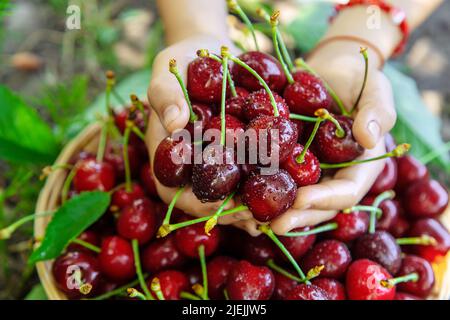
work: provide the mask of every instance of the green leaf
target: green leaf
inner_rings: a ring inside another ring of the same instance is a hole
[[[296,17],[290,24],[286,26],[285,31],[291,35],[295,42],[296,48],[303,52],[307,52],[313,49],[325,33],[329,25],[329,18],[333,12],[333,5],[329,3],[309,3],[301,6]]]
[[[128,103],[130,100],[129,96],[133,93],[142,99],[146,99],[147,88],[150,82],[151,70],[148,69],[133,73],[116,85],[116,90],[123,100]],[[87,110],[73,120],[73,125],[68,130],[67,134],[69,139],[74,137],[77,134],[88,124],[96,120],[96,114],[103,114],[106,112],[105,107],[105,95],[103,91],[95,100],[87,109]],[[122,107],[119,101],[112,95],[111,98],[111,103],[115,108]]]
[[[21,99],[5,86],[0,85],[0,158],[15,163],[40,163],[45,164],[53,162],[59,150],[56,140],[50,128],[40,117],[35,110],[30,107]]]
[[[34,263],[38,261],[48,260],[55,258],[61,254],[67,245],[83,231],[100,218],[100,217],[106,210],[110,202],[110,194],[105,192],[97,191],[92,192],[85,192],[72,198],[61,206],[55,213],[45,232],[45,236],[41,244],[31,255],[29,259],[29,263]]]
[[[410,143],[412,146],[411,153],[419,159],[431,151],[439,149],[443,147],[444,143],[440,134],[441,121],[431,113],[423,102],[418,89],[414,80],[397,70],[392,65],[388,64],[385,67],[384,72],[391,82],[393,90],[396,108],[398,116],[397,122],[392,132],[396,140],[400,143]],[[437,159],[432,162],[445,170],[449,171],[450,167],[450,158],[448,153],[443,153]]]
[[[42,284],[36,284],[25,297],[24,300],[48,300],[48,298],[44,288],[43,288]]]

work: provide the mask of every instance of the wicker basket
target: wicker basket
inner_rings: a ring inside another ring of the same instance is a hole
[[[89,151],[95,151],[97,147],[99,134],[101,128],[99,124],[92,124],[83,131],[64,148],[56,161],[57,164],[64,164],[69,162],[71,158],[82,150]],[[37,204],[36,212],[48,212],[56,209],[58,205],[61,191],[66,175],[65,170],[56,170],[49,176],[45,185],[40,194]],[[445,300],[450,298],[450,252],[444,261],[437,265],[433,265],[436,277],[436,283],[432,297],[432,299],[436,299]],[[49,299],[54,300],[64,300],[68,298],[56,287],[51,270],[53,261],[37,262],[37,268],[40,279]],[[41,238],[44,236],[46,227],[52,217],[43,217],[36,220],[34,226],[35,238]],[[450,207],[442,217],[442,221],[446,227],[450,229]]]

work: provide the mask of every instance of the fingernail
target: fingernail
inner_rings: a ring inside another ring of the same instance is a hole
[[[372,121],[368,124],[367,128],[373,138],[375,142],[379,140],[380,136],[381,129],[379,125],[376,121]]]
[[[164,112],[163,119],[164,125],[166,128],[167,129],[171,124],[179,115],[180,112],[178,106],[176,105],[169,105]]]

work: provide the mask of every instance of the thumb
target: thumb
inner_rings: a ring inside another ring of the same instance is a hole
[[[155,69],[148,91],[148,99],[152,107],[158,115],[161,122],[167,131],[171,133],[176,130],[184,128],[189,120],[189,108],[179,84],[174,76],[168,70],[159,72]]]

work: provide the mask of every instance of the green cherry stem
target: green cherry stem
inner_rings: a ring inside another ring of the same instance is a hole
[[[418,273],[414,273],[416,272],[406,275],[391,279],[385,279],[380,281],[380,283],[383,287],[387,288],[391,288],[400,283],[409,282],[416,282],[419,280],[419,276]]]
[[[141,112],[144,118],[144,125],[145,131],[148,126],[148,116],[146,116],[146,111],[143,104],[139,99],[136,94],[132,94],[131,93],[130,98],[134,107]]]
[[[342,115],[344,115],[349,116],[350,114],[346,109],[342,101],[336,93],[327,82],[323,79],[321,79],[325,87],[337,105]],[[317,77],[320,78],[320,77],[315,71],[315,70],[310,67],[303,58],[299,58],[295,60],[295,62],[296,66],[303,69]]]
[[[116,80],[115,79],[115,74],[112,70],[108,70],[106,73],[106,80],[105,99],[105,105],[107,114],[112,117],[113,116],[113,112],[110,101],[111,99],[111,92],[112,92],[115,85]]]
[[[288,66],[287,66],[280,50],[280,46],[278,40],[278,20],[280,13],[281,12],[277,10],[272,14],[270,18],[270,22],[272,33],[272,39],[274,47],[275,52],[285,74],[289,84],[295,83],[291,73],[290,72]]]
[[[382,213],[382,210],[378,208],[373,206],[357,205],[343,210],[344,215],[345,214],[349,214],[353,212],[360,211],[365,211],[371,213],[373,212],[376,216],[377,217],[381,217]]]
[[[132,242],[132,246],[133,250],[134,258],[136,273],[138,277],[140,285],[145,294],[145,297],[149,300],[155,300],[151,294],[145,281],[144,274],[143,276],[142,269],[140,260],[139,247],[138,240],[133,238]]]
[[[227,86],[228,64],[228,48],[224,46],[221,48],[222,62],[222,67],[223,71],[222,82],[221,105],[221,112],[220,116],[221,122],[221,133],[220,144],[225,147],[226,139],[226,121],[225,108],[226,96]]]
[[[180,293],[180,298],[190,300],[202,300],[202,299],[195,295],[191,293],[187,292],[184,292],[184,291]]]
[[[275,271],[292,280],[299,282],[303,282],[303,280],[289,272],[283,268],[279,266],[275,263],[273,259],[269,259],[267,262],[267,266]]]
[[[184,186],[179,188],[170,203],[167,210],[165,217],[161,226],[158,231],[157,236],[158,237],[165,237],[170,231],[168,230],[169,228],[171,216],[172,213],[175,205],[185,188]]]
[[[260,83],[264,88],[268,94],[272,105],[274,110],[274,116],[278,117],[279,115],[279,111],[274,97],[272,92],[267,84],[257,72],[252,68],[244,62],[238,58],[230,54],[229,55],[229,59],[235,63],[242,67],[252,74],[255,78],[257,78]]]
[[[134,125],[131,121],[127,120],[126,123],[126,128],[124,132],[122,153],[123,153],[124,164],[125,172],[125,191],[129,193],[132,191],[131,172],[130,164],[129,159],[129,151],[128,153],[129,145],[129,140],[132,129]]]
[[[36,218],[45,217],[53,214],[55,212],[44,212],[42,213],[38,213],[25,216],[14,222],[8,226],[2,229],[0,229],[0,240],[4,240],[9,239],[16,230],[25,224],[32,221]]]
[[[277,37],[279,45],[281,49],[284,60],[288,66],[290,72],[294,71],[294,65],[291,58],[286,46],[286,45],[282,37],[282,35],[279,29],[277,29]],[[258,8],[256,12],[262,18],[268,23],[270,24],[270,16],[264,9],[260,8]]]
[[[249,19],[236,0],[227,0],[227,4],[230,11],[235,13],[239,15],[239,16],[243,21],[246,25],[247,27],[250,31],[257,51],[260,51],[255,32],[253,25]]]
[[[396,194],[395,193],[393,190],[388,190],[378,195],[374,200],[372,206],[378,208],[383,201],[390,199],[394,199]]]
[[[361,89],[357,98],[350,112],[351,115],[354,111],[355,111],[359,104],[365,89],[367,82],[368,75],[369,69],[369,60],[368,55],[367,48],[363,47],[361,47],[360,52],[364,59],[365,66],[364,77]]]
[[[96,161],[99,163],[103,162],[104,155],[106,147],[107,138],[108,134],[108,124],[107,120],[103,120],[102,123],[101,133],[97,151]]]
[[[294,268],[297,272],[302,280],[306,279],[306,277],[300,267],[291,254],[286,248],[284,245],[278,238],[272,230],[269,225],[259,225],[259,230],[266,235],[275,243],[288,259],[290,261]],[[308,280],[304,281],[308,284],[310,284]]]
[[[423,235],[419,237],[412,237],[400,238],[396,239],[397,244],[400,245],[428,245],[435,246],[437,243],[436,239],[428,235]]]
[[[297,156],[296,161],[296,162],[300,164],[304,162],[304,159],[306,154],[314,139],[319,128],[321,123],[322,123],[323,119],[318,118],[310,135],[306,143],[303,148],[302,152]]]
[[[175,59],[170,59],[169,62],[169,70],[176,78],[179,83],[180,86],[184,95],[186,101],[188,105],[190,113],[190,117],[189,121],[192,123],[196,121],[199,117],[194,113],[190,99],[185,85],[177,67],[177,64]]]
[[[339,225],[335,222],[331,222],[323,225],[306,231],[296,232],[288,232],[283,236],[288,237],[294,237],[307,236],[321,233],[337,229]]]
[[[160,282],[158,278],[156,277],[152,279],[151,285],[151,289],[155,294],[159,301],[160,300],[165,300],[165,298],[161,289]]]
[[[290,113],[289,118],[295,120],[299,120],[309,122],[317,122],[318,118],[316,117],[312,117],[296,114]]]
[[[211,217],[212,216],[206,216],[204,217],[203,217],[178,223],[176,224],[168,225],[166,231],[166,233],[161,237],[163,237],[169,234],[169,233],[181,228],[186,227],[191,225],[208,221]],[[241,205],[229,210],[227,210],[222,212],[219,216],[220,217],[233,214],[239,212],[248,210],[248,207],[244,205]]]
[[[70,188],[72,182],[75,176],[77,171],[76,167],[73,167],[69,172],[66,178],[62,187],[61,196],[61,200],[62,204],[66,202],[68,197],[68,195]]]
[[[225,300],[230,300],[228,292],[226,289],[226,287],[223,291],[224,296]]]
[[[101,249],[99,247],[92,244],[83,240],[75,238],[76,239],[71,240],[71,242],[82,246],[94,252],[99,253],[101,252]]]
[[[148,298],[143,294],[136,289],[134,288],[128,288],[127,291],[128,296],[131,298],[136,298],[140,300],[148,300]]]
[[[88,300],[104,300],[109,298],[115,296],[126,293],[128,288],[131,288],[139,284],[139,280],[137,279],[133,281],[118,288],[111,291],[107,292],[103,294]],[[146,277],[149,275],[145,274],[144,273],[144,277]]]
[[[197,51],[197,56],[200,57],[208,57],[220,63],[222,63],[222,59],[216,55],[214,54],[210,54],[208,50],[206,49],[200,49],[198,50]],[[232,81],[231,73],[229,72],[227,73],[227,77],[228,85],[229,85],[232,96],[235,97],[237,96],[237,93],[235,85],[233,79]]]
[[[198,248],[198,252],[200,261],[202,274],[203,292],[202,296],[203,300],[209,300],[208,293],[208,283],[207,270],[206,263],[205,250],[204,245],[200,245]]]
[[[220,216],[228,202],[233,198],[236,192],[237,191],[234,191],[226,198],[214,214],[210,217],[205,224],[205,233],[208,235],[210,235],[210,231],[215,227],[218,221],[218,217]]]
[[[398,146],[394,149],[394,150],[383,155],[377,157],[361,160],[346,162],[334,164],[321,163],[320,166],[321,169],[333,169],[349,167],[354,165],[371,162],[384,159],[386,158],[395,157],[400,157],[402,156],[409,151],[411,145],[407,144],[402,144]]]

